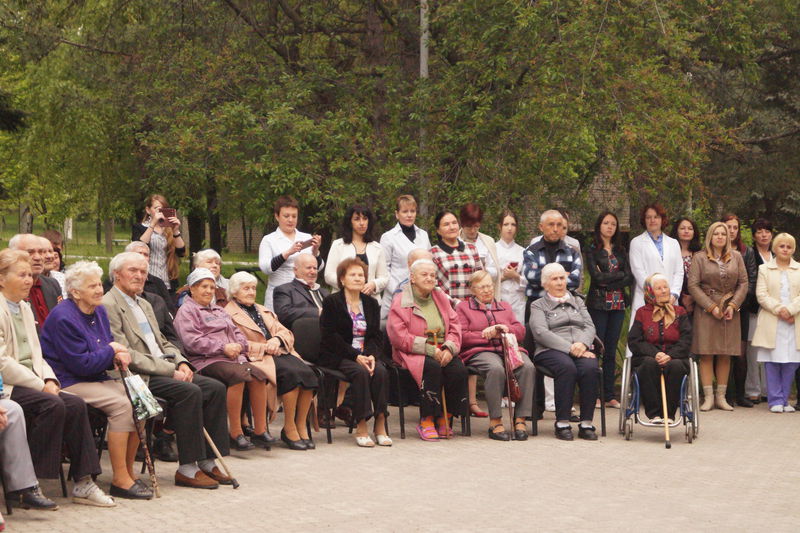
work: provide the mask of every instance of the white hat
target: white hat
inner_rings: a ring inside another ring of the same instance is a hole
[[[206,268],[196,268],[188,275],[187,280],[187,285],[193,286],[204,279],[209,279],[216,282],[216,278],[210,270]]]

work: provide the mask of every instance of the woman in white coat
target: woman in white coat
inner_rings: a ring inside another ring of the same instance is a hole
[[[417,204],[412,195],[400,195],[397,200],[395,216],[398,222],[395,226],[381,236],[380,243],[383,249],[389,278],[384,293],[381,314],[382,323],[387,318],[394,294],[402,283],[407,281],[409,277],[407,258],[411,251],[417,249],[423,249],[427,250],[431,247],[428,233],[415,225],[417,210]]]
[[[684,270],[680,244],[676,239],[670,237],[663,232],[668,222],[666,212],[662,206],[656,203],[645,205],[640,214],[640,223],[646,228],[645,232],[631,240],[629,255],[630,266],[635,279],[631,316],[635,316],[636,311],[644,305],[644,281],[653,274],[661,272],[669,281],[670,290],[675,302],[679,297],[683,286]]]
[[[792,258],[796,245],[795,238],[786,233],[781,233],[774,238],[772,246],[773,259],[759,267],[756,289],[756,295],[760,308],[756,327],[751,344],[756,348],[758,361],[764,363],[767,386],[767,394],[770,411],[778,413],[796,411],[789,403],[789,398],[795,373],[800,364],[800,330],[797,326],[797,321],[800,317],[800,264]]]
[[[357,257],[368,266],[368,279],[361,292],[366,295],[372,296],[380,303],[381,295],[389,279],[385,256],[382,246],[374,240],[373,234],[375,223],[375,215],[368,207],[360,206],[353,206],[348,209],[342,223],[341,233],[342,237],[333,241],[327,259],[324,275],[326,283],[332,288],[332,292],[338,292],[338,282],[336,274],[338,265],[345,259]]]
[[[500,218],[500,238],[496,243],[498,259],[498,265],[501,270],[501,295],[499,300],[509,302],[515,315],[520,322],[524,323],[525,308],[526,300],[525,289],[528,281],[521,274],[524,248],[515,242],[518,226],[517,217],[511,210],[504,210]]]

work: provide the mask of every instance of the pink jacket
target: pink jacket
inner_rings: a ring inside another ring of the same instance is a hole
[[[473,296],[457,305],[456,311],[462,328],[462,349],[459,356],[465,363],[474,355],[481,352],[493,352],[503,355],[502,341],[498,339],[488,340],[482,337],[482,331],[487,327],[499,324],[509,326],[509,331],[515,335],[520,346],[520,350],[525,351],[521,348],[525,335],[525,328],[517,319],[510,304],[506,302],[494,300],[487,306],[479,304]]]
[[[392,357],[394,361],[410,372],[417,384],[421,385],[427,339],[425,335],[427,324],[414,300],[411,285],[407,284],[399,294],[395,295],[391,306],[387,324],[387,331],[392,347]],[[452,309],[449,299],[445,293],[439,290],[434,290],[431,294],[434,301],[442,316],[446,331],[445,340],[441,347],[450,349],[454,356],[458,356],[461,342],[461,327],[456,312]]]
[[[214,304],[207,307],[203,307],[196,303],[191,297],[187,297],[179,309],[174,320],[174,326],[183,344],[185,355],[198,371],[214,362],[234,362],[243,363],[247,362],[246,355],[249,349],[246,337],[233,322],[230,316],[220,307]],[[242,351],[236,359],[232,359],[225,355],[224,348],[227,343],[239,343],[242,347]]]

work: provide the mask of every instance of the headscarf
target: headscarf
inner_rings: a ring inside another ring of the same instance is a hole
[[[653,313],[652,318],[654,322],[664,321],[664,329],[668,328],[676,319],[676,311],[671,301],[671,297],[665,302],[657,302],[653,286],[656,281],[662,280],[668,283],[667,279],[663,274],[655,273],[647,278],[644,283],[644,298],[646,303],[653,306]]]

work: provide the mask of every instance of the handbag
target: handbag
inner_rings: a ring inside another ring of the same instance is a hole
[[[522,397],[521,389],[514,373],[515,369],[523,365],[523,362],[519,353],[519,349],[516,338],[512,333],[503,333],[501,336],[503,347],[504,362],[509,400],[512,402],[519,402]]]
[[[163,412],[162,408],[139,374],[128,373],[123,378],[123,383],[132,405],[136,419],[142,421],[157,416]]]

